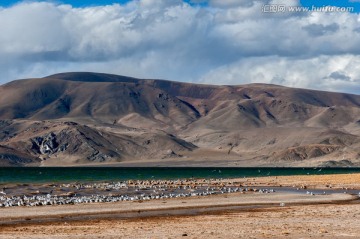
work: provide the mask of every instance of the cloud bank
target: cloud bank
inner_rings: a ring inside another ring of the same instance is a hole
[[[210,0],[206,6],[188,3],[178,0],[135,0],[122,5],[118,4],[103,6],[76,8],[71,6],[45,2],[25,2],[6,8],[0,8],[0,83],[20,78],[41,77],[59,72],[74,71],[91,71],[112,73],[144,78],[157,78],[181,81],[217,84],[241,84],[258,82],[280,84],[289,86],[355,93],[360,94],[360,39],[359,14],[354,13],[288,12],[275,14],[261,12],[264,4],[280,3],[295,6],[300,3],[295,0],[272,0],[258,1]],[[205,1],[194,0],[193,3],[202,3]]]

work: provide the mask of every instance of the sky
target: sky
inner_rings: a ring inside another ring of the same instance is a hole
[[[125,0],[119,1],[105,0],[19,1],[1,0],[0,5],[0,84],[23,78],[42,77],[60,72],[79,71],[89,71],[109,73],[144,78],[153,78],[196,83],[232,85],[254,83],[268,83],[295,87],[360,94],[360,0],[168,0]],[[354,7],[353,11],[341,12],[303,10],[298,12],[290,11],[291,7],[297,6],[308,7],[322,7],[328,5],[342,7]],[[285,11],[273,12],[279,6],[285,6]]]

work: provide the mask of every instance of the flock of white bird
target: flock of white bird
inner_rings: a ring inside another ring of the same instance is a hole
[[[226,185],[218,183],[210,183],[206,186],[189,181],[157,180],[147,180],[143,181],[119,182],[110,183],[62,184],[54,186],[48,193],[37,191],[28,195],[15,195],[7,194],[7,190],[5,187],[0,193],[0,207],[31,206],[61,205],[70,204],[93,203],[115,202],[124,201],[143,201],[150,200],[174,198],[197,197],[218,194],[242,192],[273,193],[274,189],[259,189],[247,187],[242,187],[231,185]],[[68,191],[59,195],[53,191],[64,188],[69,189],[74,189],[74,191]],[[95,189],[97,193],[90,195],[86,195],[91,191],[85,191]]]

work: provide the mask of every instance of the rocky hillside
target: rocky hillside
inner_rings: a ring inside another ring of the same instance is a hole
[[[0,165],[79,165],[90,164],[139,165],[256,166],[347,166],[360,164],[360,96],[348,94],[289,88],[275,85],[256,84],[233,86],[217,86],[193,84],[159,80],[148,80],[97,73],[64,73],[43,78],[19,80],[0,86]]]

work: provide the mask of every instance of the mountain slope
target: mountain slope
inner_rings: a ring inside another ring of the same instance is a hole
[[[0,115],[2,131],[0,135],[0,155],[16,155],[12,157],[0,157],[0,161],[5,165],[26,165],[30,163],[46,165],[101,163],[145,162],[154,161],[158,165],[171,165],[173,161],[185,165],[196,163],[200,165],[270,165],[274,166],[295,165],[358,165],[360,161],[360,96],[356,95],[291,88],[273,85],[259,84],[232,86],[218,86],[184,83],[161,80],[146,80],[114,75],[95,73],[62,73],[43,78],[19,80],[0,86]],[[46,139],[53,144],[50,151],[46,150]]]

